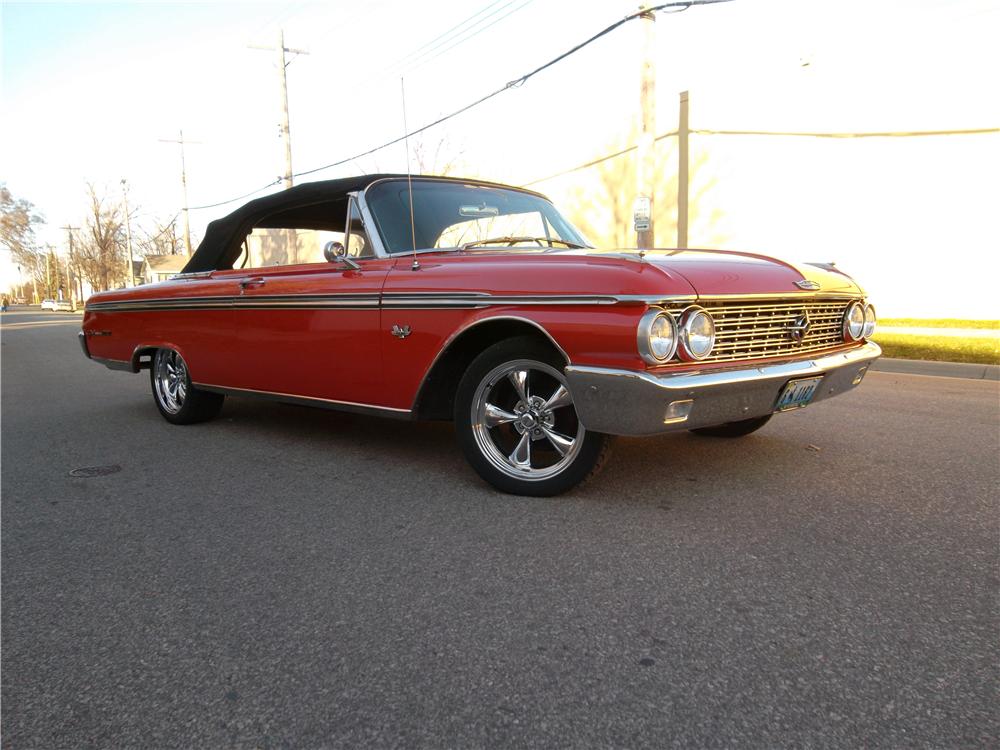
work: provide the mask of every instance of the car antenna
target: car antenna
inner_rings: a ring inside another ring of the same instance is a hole
[[[408,131],[406,114],[404,78],[401,75],[401,95],[404,126],[404,142],[406,153],[409,205],[413,259],[411,270],[416,271],[421,269],[417,259],[415,233],[415,224],[413,208],[412,179],[410,165],[410,154],[408,146]]]

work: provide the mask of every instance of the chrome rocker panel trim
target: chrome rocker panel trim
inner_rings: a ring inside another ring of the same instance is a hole
[[[412,419],[412,413],[410,409],[405,409],[329,399],[277,392],[221,386],[202,383],[191,383],[195,388],[231,396],[242,396],[253,397],[297,405],[322,408],[388,418],[407,420]]]
[[[579,417],[588,430],[618,435],[639,436],[711,426],[762,416],[773,412],[780,390],[789,380],[823,375],[812,403],[846,392],[859,384],[871,363],[881,355],[881,349],[876,343],[869,342],[857,348],[818,357],[747,368],[732,368],[672,374],[571,365],[564,371]],[[667,417],[667,410],[671,403],[693,401],[687,418]]]

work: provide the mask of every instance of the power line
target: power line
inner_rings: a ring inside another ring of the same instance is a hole
[[[521,187],[527,187],[594,166],[634,151],[638,148],[637,144],[629,147],[557,173],[522,184]],[[674,130],[660,135],[654,138],[654,142],[678,135],[678,131]]]
[[[991,134],[1000,133],[1000,128],[989,128],[945,130],[909,131],[830,132],[776,131],[726,130],[691,129],[688,133],[700,135],[720,135],[798,137],[829,138],[838,139],[865,138],[941,136]],[[634,145],[624,149],[547,176],[524,183],[520,187],[528,187],[595,166],[606,161],[619,157],[636,150],[638,146]],[[658,141],[678,135],[678,131],[674,130],[657,136],[654,140]]]
[[[437,47],[431,47],[441,40],[443,40],[450,35],[465,26],[491,8],[503,2],[503,0],[494,0],[482,8],[475,13],[423,45],[410,53],[392,63],[380,72],[384,73],[388,72],[396,68],[412,58],[417,58]],[[515,0],[509,0],[503,7],[511,4]],[[429,46],[431,50],[427,50]]]
[[[513,0],[482,19],[467,30],[473,32],[464,36],[459,35],[447,41],[452,43],[429,57],[428,56],[434,49],[429,51],[406,66],[406,70],[413,70],[426,64],[477,36],[530,4],[534,0],[526,0],[484,26],[475,27],[493,16],[497,13],[513,4],[517,0]]]
[[[277,185],[281,184],[281,178],[278,178],[268,184],[251,191],[243,195],[239,196],[223,201],[217,203],[193,206],[188,207],[191,210],[198,210],[219,207],[240,200],[247,198],[262,191]]]
[[[955,135],[970,135],[996,133],[1000,132],[1000,128],[982,128],[978,129],[940,130],[914,131],[884,131],[862,132],[826,132],[776,131],[734,130],[689,130],[691,134],[708,135],[738,135],[829,138],[840,138],[844,139],[855,138],[912,137]]]
[[[468,104],[417,129],[359,153],[315,168],[295,173],[293,177],[307,176],[348,163],[404,141],[408,137],[419,134],[458,116],[513,88],[520,87],[530,79],[543,71],[564,60],[625,24],[650,13],[672,8],[685,9],[696,6],[729,2],[733,0],[685,0],[659,4],[627,15],[565,52],[518,78]],[[213,208],[240,200],[272,187],[277,182],[271,182],[244,195],[216,203],[193,207],[191,209]]]

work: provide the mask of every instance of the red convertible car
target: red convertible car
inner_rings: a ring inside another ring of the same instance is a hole
[[[868,340],[875,329],[875,311],[856,282],[830,265],[794,265],[758,254],[709,250],[604,251],[593,248],[547,198],[531,191],[473,180],[389,174],[303,184],[249,203],[211,225],[183,272],[168,281],[95,295],[87,302],[80,339],[85,355],[109,367],[132,372],[149,369],[154,402],[165,419],[180,425],[216,416],[226,395],[246,395],[405,419],[453,419],[459,443],[475,471],[500,490],[525,495],[553,495],[567,490],[592,474],[604,461],[612,435],[651,435],[680,429],[723,438],[750,434],[776,414],[843,393],[859,384],[881,349]]]

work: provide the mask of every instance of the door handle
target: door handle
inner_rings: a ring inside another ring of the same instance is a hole
[[[239,283],[242,295],[246,289],[250,287],[263,286],[266,280],[262,277],[253,277],[255,278],[243,279]]]

